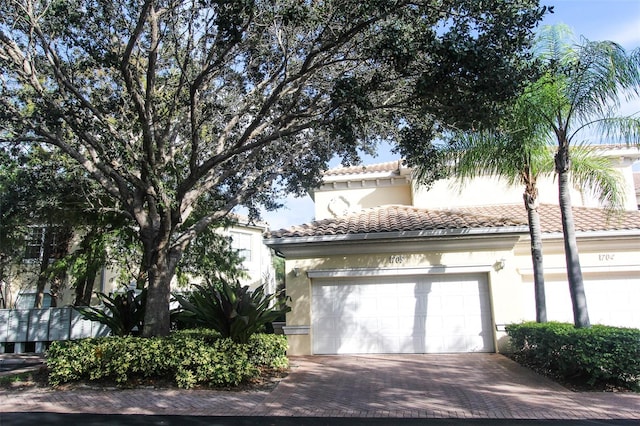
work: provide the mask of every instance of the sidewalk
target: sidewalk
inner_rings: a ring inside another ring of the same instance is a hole
[[[15,354],[11,353],[9,354],[0,354],[0,377],[31,370],[39,367],[44,361],[44,357],[39,354]]]
[[[624,393],[571,392],[563,387],[518,365],[504,356],[495,354],[448,354],[444,355],[387,355],[291,357],[291,374],[270,391],[245,391],[239,392],[203,390],[151,389],[124,390],[83,388],[71,390],[40,389],[23,391],[0,390],[0,412],[37,412],[119,414],[157,414],[215,416],[254,416],[430,418],[541,419],[640,419],[640,394]]]

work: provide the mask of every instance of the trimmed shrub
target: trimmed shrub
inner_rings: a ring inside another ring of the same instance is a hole
[[[252,364],[261,368],[280,369],[285,369],[289,367],[288,359],[286,355],[287,345],[287,341],[285,335],[265,334],[255,334],[250,337],[248,344],[248,349],[249,359]]]
[[[94,381],[103,380],[112,381],[125,387],[137,378],[156,378],[169,379],[182,388],[191,388],[198,385],[217,387],[235,386],[259,376],[263,368],[285,369],[289,363],[286,357],[286,340],[285,336],[265,335],[253,335],[249,344],[239,344],[210,330],[187,330],[177,332],[166,338],[114,337],[116,336],[70,341],[53,342],[46,355],[49,372],[49,382],[53,387],[68,382],[83,380]]]
[[[527,323],[507,325],[506,329],[518,357],[529,365],[546,370],[562,379],[572,381],[580,380],[590,386],[604,384],[636,389],[640,388],[640,330],[628,328],[595,325],[590,328],[576,328],[571,324],[551,322],[547,323]]]

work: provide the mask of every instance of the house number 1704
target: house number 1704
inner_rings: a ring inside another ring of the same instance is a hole
[[[398,255],[393,255],[389,257],[389,259],[390,263],[395,264],[399,264],[404,262],[405,258],[404,256]]]
[[[599,254],[599,261],[613,261],[614,259],[614,254]]]

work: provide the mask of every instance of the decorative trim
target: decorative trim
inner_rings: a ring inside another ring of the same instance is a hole
[[[607,265],[605,266],[582,266],[581,269],[583,274],[590,273],[604,273],[627,272],[640,272],[640,265]],[[563,266],[561,267],[544,267],[544,273],[549,275],[558,274],[566,274],[567,268]],[[519,268],[518,271],[521,275],[526,276],[533,275],[533,268]]]
[[[520,227],[447,230],[414,231],[339,235],[329,235],[313,237],[294,237],[265,239],[264,243],[289,258],[301,258],[330,255],[373,254],[389,253],[391,245],[394,253],[416,253],[434,251],[471,251],[512,250],[522,235],[529,231],[526,226]]]
[[[457,266],[435,265],[430,267],[400,268],[362,268],[340,269],[311,270],[306,273],[309,278],[331,278],[354,277],[387,276],[433,275],[434,274],[451,274],[470,273],[489,272],[493,269],[493,265],[479,265]]]
[[[299,325],[297,326],[286,326],[282,327],[283,330],[285,335],[308,335],[310,330],[310,326],[306,325]]]

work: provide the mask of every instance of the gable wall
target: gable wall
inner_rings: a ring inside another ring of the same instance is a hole
[[[412,205],[412,195],[409,180],[405,177],[391,177],[393,178],[350,180],[340,181],[327,183],[314,192],[315,219],[319,220],[336,217],[351,212],[356,212],[368,208],[391,204]]]

